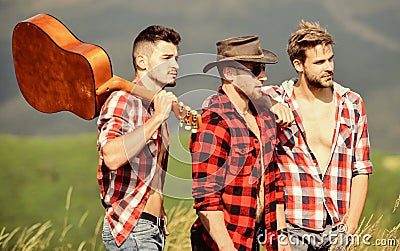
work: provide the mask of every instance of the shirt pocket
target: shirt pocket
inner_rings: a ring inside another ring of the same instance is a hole
[[[349,118],[341,117],[340,120],[340,124],[338,136],[337,143],[338,146],[344,148],[348,148],[348,149],[352,148],[353,142],[353,130],[354,126],[352,124],[350,119]]]
[[[277,129],[281,131],[278,134],[278,141],[283,147],[291,149],[295,147],[297,145],[300,131],[298,129],[297,125],[293,125],[287,128],[279,128]]]
[[[256,154],[255,152],[256,150],[254,146],[240,144],[232,147],[231,154],[230,158],[231,158],[228,168],[231,175],[238,176],[246,176],[251,174],[256,158],[255,159]]]

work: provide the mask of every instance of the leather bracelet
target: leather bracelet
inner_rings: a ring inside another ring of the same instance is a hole
[[[278,230],[277,231],[278,236],[279,235],[283,235],[288,237],[289,236],[288,229],[287,228],[283,228]]]

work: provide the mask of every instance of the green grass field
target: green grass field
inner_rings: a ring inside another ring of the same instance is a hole
[[[37,249],[47,241],[48,249],[55,250],[97,250],[102,249],[98,223],[104,214],[99,198],[99,192],[96,178],[97,164],[96,134],[85,135],[46,137],[25,137],[0,135],[0,158],[2,165],[0,176],[1,183],[0,198],[1,202],[0,217],[0,250],[9,250],[11,244],[17,242],[19,238],[32,236],[40,231],[42,238],[42,244],[35,244]],[[172,139],[169,173],[173,179],[167,179],[165,206],[171,215],[170,224],[171,235],[168,239],[167,249],[175,250],[179,247],[183,250],[189,249],[188,230],[195,216],[192,207],[193,202],[190,198],[190,183],[177,182],[175,178],[190,180],[191,174],[191,168],[187,161],[188,156],[181,156],[177,153],[187,146],[189,134],[182,134],[180,140]],[[400,214],[398,210],[393,213],[396,201],[400,194],[400,156],[373,152],[372,159],[375,168],[370,180],[369,192],[363,216],[367,221],[372,216],[371,225],[382,216],[376,231],[383,234],[387,230],[391,230],[400,223]],[[36,223],[40,223],[36,228],[28,229]],[[7,241],[8,247],[1,246]]]

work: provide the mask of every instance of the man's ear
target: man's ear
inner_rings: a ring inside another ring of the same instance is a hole
[[[148,58],[146,56],[142,55],[138,55],[135,60],[136,60],[136,65],[139,70],[146,70],[148,67]]]
[[[231,68],[226,66],[222,66],[222,71],[223,77],[222,75],[223,79],[224,79],[230,82],[232,82],[234,79],[234,75],[232,70],[234,69]]]
[[[297,72],[303,72],[304,70],[304,66],[302,62],[298,59],[294,59],[293,62],[293,64]]]

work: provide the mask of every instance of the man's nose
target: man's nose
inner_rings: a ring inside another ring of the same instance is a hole
[[[262,82],[267,81],[268,77],[267,76],[265,70],[262,70],[258,76],[257,77],[258,80]]]
[[[331,72],[333,72],[334,68],[334,64],[333,61],[327,61],[325,64],[325,70]]]
[[[179,65],[176,58],[172,58],[171,57],[170,62],[171,67],[178,69],[179,69]]]

